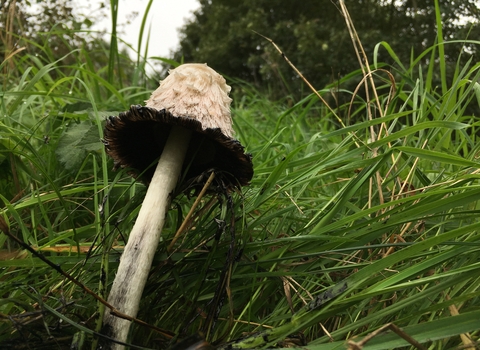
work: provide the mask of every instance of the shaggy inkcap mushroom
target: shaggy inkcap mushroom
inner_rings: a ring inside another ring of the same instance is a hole
[[[116,168],[129,168],[133,176],[148,184],[151,180],[155,170],[155,164],[162,152],[172,126],[177,125],[193,131],[183,167],[187,183],[210,169],[223,174],[228,188],[248,185],[253,175],[251,155],[244,152],[244,147],[233,136],[232,122],[230,112],[231,98],[227,96],[231,89],[226,83],[224,78],[205,64],[184,64],[171,71],[169,75],[152,94],[145,107],[139,105],[131,107],[129,111],[122,113],[117,117],[110,117],[105,127],[104,140],[107,152],[114,160]],[[192,186],[197,188],[202,186],[205,180],[196,181]]]
[[[177,188],[178,192],[202,188],[207,174],[212,171],[219,176],[220,190],[228,190],[248,184],[253,175],[251,156],[245,153],[242,145],[232,138],[233,132],[229,107],[232,100],[228,97],[230,88],[222,77],[204,64],[185,64],[173,70],[147,102],[146,107],[136,106],[116,117],[110,117],[105,125],[104,140],[107,152],[115,161],[115,167],[128,168],[132,174],[148,184],[148,189],[134,225],[128,237],[107,301],[119,312],[132,317],[137,315],[141,298],[171,202]],[[127,341],[131,322],[108,309],[105,313],[102,328],[106,344],[102,344],[103,349],[123,349],[124,345],[106,341],[113,338],[123,343]],[[185,182],[177,186],[183,170]]]

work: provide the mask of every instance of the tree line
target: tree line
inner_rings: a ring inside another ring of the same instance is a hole
[[[175,60],[189,62],[206,62],[215,69],[232,78],[238,78],[279,96],[300,89],[299,78],[269,42],[256,33],[261,34],[272,39],[315,87],[319,89],[360,67],[357,60],[346,25],[336,0],[306,0],[299,2],[288,0],[200,0],[200,8],[194,13],[192,18],[180,31],[181,38],[179,48],[171,54]],[[428,0],[360,0],[345,2],[367,54],[371,58],[375,45],[383,41],[388,43],[401,61],[407,65],[411,58],[416,56],[435,43],[437,32],[434,1]],[[475,1],[469,0],[440,1],[444,40],[465,40],[479,37],[479,8]],[[478,53],[475,45],[459,42],[445,46],[446,61],[454,65],[461,51],[465,61]],[[379,50],[379,59],[387,63],[394,62],[385,50]]]

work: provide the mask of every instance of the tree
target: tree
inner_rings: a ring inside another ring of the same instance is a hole
[[[46,38],[56,58],[62,57],[70,51],[72,47],[81,47],[85,42],[90,43],[95,39],[88,36],[84,31],[89,29],[94,22],[85,15],[74,12],[72,0],[50,1],[37,2],[35,5],[26,0],[2,0],[1,5],[2,11],[0,15],[0,47],[6,57],[21,45],[23,45],[29,54],[37,54],[43,51],[41,46],[44,44]],[[62,32],[62,38],[56,34]]]
[[[35,57],[39,64],[49,64],[57,61],[64,68],[52,72],[54,79],[59,72],[65,72],[68,76],[70,67],[75,65],[79,58],[89,65],[111,83],[123,86],[131,84],[131,79],[136,68],[126,49],[117,49],[117,33],[122,32],[128,23],[117,24],[115,31],[110,36],[110,41],[105,41],[106,33],[95,31],[93,27],[94,23],[109,15],[109,8],[104,4],[92,4],[90,0],[81,3],[70,0],[50,0],[33,2],[28,0],[0,0],[0,54],[3,60],[8,58],[8,64],[4,65],[2,70],[4,83],[8,79],[15,80],[24,73],[16,68],[16,60],[26,56]],[[145,75],[138,73],[136,77],[140,76],[143,82],[147,80]]]
[[[315,87],[320,88],[359,67],[344,20],[335,3],[329,0],[305,0],[300,3],[286,0],[273,1],[263,0],[200,0],[201,8],[194,13],[194,18],[181,29],[180,47],[173,53],[176,60],[183,59],[187,62],[206,62],[217,70],[228,76],[242,79],[270,89],[282,95],[291,87],[298,78],[272,46],[254,31],[271,38]],[[403,62],[409,62],[412,51],[417,55],[434,43],[436,36],[435,8],[432,0],[379,1],[375,0],[361,0],[346,3],[365,50],[370,58],[376,44],[382,41],[388,42]],[[445,39],[465,39],[470,28],[476,34],[480,27],[475,19],[478,14],[478,5],[472,0],[454,1],[442,1],[443,32]],[[453,63],[456,59],[463,45],[459,44],[446,46],[446,54]],[[391,64],[391,58],[382,50],[380,58]],[[476,47],[469,47],[469,53],[476,53]]]

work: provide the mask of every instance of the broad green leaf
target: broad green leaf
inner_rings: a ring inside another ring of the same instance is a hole
[[[72,123],[60,138],[56,151],[56,153],[59,159],[64,165],[66,169],[71,170],[77,169],[81,164],[85,158],[88,152],[98,152],[103,148],[98,131],[97,126],[88,121],[83,121],[79,123]]]

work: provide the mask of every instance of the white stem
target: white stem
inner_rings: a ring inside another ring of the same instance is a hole
[[[122,255],[118,269],[107,301],[120,311],[132,317],[136,317],[141,297],[151,266],[165,220],[167,212],[171,202],[171,197],[179,178],[191,135],[191,131],[178,126],[173,126],[146,194],[138,216]],[[103,330],[109,337],[126,343],[131,322],[111,315],[108,308],[105,315]],[[117,344],[110,344],[110,349],[123,349],[124,347]]]

